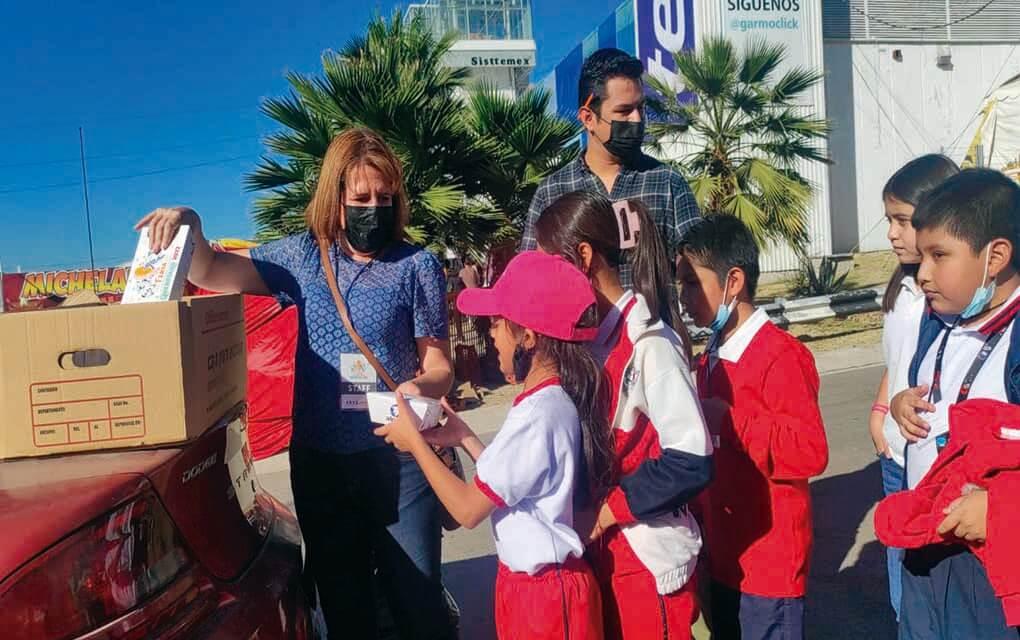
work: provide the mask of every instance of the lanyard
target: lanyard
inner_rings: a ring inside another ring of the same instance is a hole
[[[355,284],[365,271],[375,263],[374,257],[367,263],[362,264],[348,285],[342,297],[349,307],[350,294]],[[333,255],[334,263],[334,275],[339,285],[340,267],[340,250],[335,242],[333,246],[334,251]]]
[[[972,385],[990,355],[1010,324],[1006,324],[994,332],[988,335],[961,383],[956,402],[960,403],[968,399]],[[944,355],[950,334],[957,325],[956,321],[947,330],[940,344],[936,357],[933,379],[928,399],[930,403],[937,404],[942,400],[941,385],[941,378]]]
[[[987,336],[981,348],[964,377],[959,390],[956,403],[965,402],[969,397],[973,383],[994,349],[1011,323],[1007,323]],[[947,330],[946,335],[941,342],[936,358],[935,369],[931,391],[929,393],[929,402],[936,403],[940,402],[942,398],[940,384],[941,377],[942,361],[949,335],[956,326],[956,322]],[[939,454],[949,442],[949,432],[936,436],[935,443]]]

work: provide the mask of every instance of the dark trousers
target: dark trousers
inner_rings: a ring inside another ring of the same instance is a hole
[[[963,546],[935,545],[906,551],[902,573],[901,619],[899,629],[899,640],[1016,640],[1020,636],[1016,628],[1007,627],[1001,603],[995,596],[984,569],[979,560]]]
[[[429,640],[455,638],[441,584],[441,532],[439,502],[414,459],[388,448],[347,455],[291,448],[291,477],[296,509],[306,547],[306,566],[317,587],[326,623],[332,637],[370,640],[378,637],[376,578],[401,638]]]
[[[711,627],[713,640],[804,640],[804,598],[771,598],[742,593],[714,581],[711,586]]]

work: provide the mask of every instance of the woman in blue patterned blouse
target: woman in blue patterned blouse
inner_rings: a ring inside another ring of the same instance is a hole
[[[291,476],[296,507],[308,554],[308,568],[316,581],[327,626],[341,637],[374,638],[377,634],[372,574],[377,574],[402,638],[453,638],[440,580],[440,510],[436,498],[414,459],[388,447],[371,432],[364,392],[388,389],[351,339],[340,320],[326,278],[334,278],[347,305],[353,325],[404,393],[440,398],[450,389],[454,375],[449,354],[445,277],[440,263],[433,255],[404,241],[409,209],[400,163],[377,133],[353,128],[335,138],[326,154],[313,199],[305,213],[309,231],[242,252],[217,254],[204,238],[198,213],[183,207],[157,209],[145,217],[137,227],[149,226],[153,249],[164,249],[182,224],[192,227],[196,243],[188,280],[208,290],[288,297],[299,309],[299,335],[295,367],[294,427],[290,453]],[[317,239],[327,238],[332,272],[324,272]]]

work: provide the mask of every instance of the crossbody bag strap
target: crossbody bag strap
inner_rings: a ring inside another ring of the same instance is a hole
[[[339,316],[347,332],[359,350],[391,391],[395,391],[398,385],[388,373],[369,347],[355,329],[350,318],[346,304],[339,290],[334,270],[329,257],[329,244],[324,240],[320,239],[318,243],[320,258],[325,278],[329,287]]]

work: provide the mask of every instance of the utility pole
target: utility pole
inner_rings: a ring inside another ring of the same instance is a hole
[[[80,125],[79,130],[80,152],[83,191],[89,249],[90,259],[90,272],[93,284],[93,292],[98,292],[96,280],[96,270],[94,256],[94,248],[88,188],[86,164],[83,133],[83,129]]]

